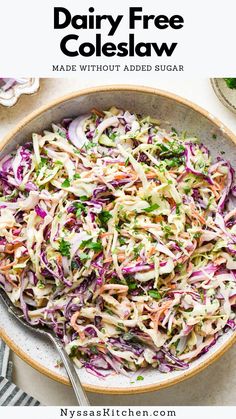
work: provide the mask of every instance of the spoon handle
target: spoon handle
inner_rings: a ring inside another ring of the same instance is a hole
[[[57,349],[66,370],[69,378],[71,382],[76,397],[78,401],[78,405],[81,406],[90,406],[90,404],[86,394],[85,393],[82,387],[80,380],[73,363],[69,357],[63,345],[59,339],[57,337],[50,334],[50,337],[52,341]]]

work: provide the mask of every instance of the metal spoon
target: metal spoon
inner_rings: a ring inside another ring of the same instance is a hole
[[[7,307],[9,312],[22,324],[32,330],[46,336],[51,340],[58,351],[72,385],[76,397],[80,406],[89,406],[90,404],[88,399],[82,387],[80,380],[73,363],[66,352],[62,343],[52,330],[48,328],[41,325],[36,325],[34,326],[28,323],[24,317],[21,310],[13,305],[13,304],[5,292],[1,287],[0,290],[0,297],[3,302]]]

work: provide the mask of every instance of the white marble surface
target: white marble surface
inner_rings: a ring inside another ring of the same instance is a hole
[[[236,399],[236,368],[235,364],[236,346],[233,346],[222,358],[198,375],[186,381],[172,387],[155,392],[130,396],[124,396],[88,394],[90,401],[92,405],[196,405],[235,405]],[[41,87],[39,93],[33,96],[23,96],[13,108],[7,109],[0,107],[0,134],[1,138],[19,121],[30,112],[50,100],[70,92],[94,85],[96,82],[81,83],[79,79],[47,79],[41,80]],[[71,388],[67,386],[57,383],[35,371],[13,354],[14,368],[14,378],[17,385],[37,398],[45,405],[75,405],[76,401]],[[218,118],[236,133],[236,116],[228,110],[219,102],[212,89],[209,80],[205,79],[189,80],[157,80],[155,87],[173,92],[190,100],[205,108]],[[139,80],[139,84],[147,84]]]

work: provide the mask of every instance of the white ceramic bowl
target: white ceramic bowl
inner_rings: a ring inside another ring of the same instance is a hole
[[[223,124],[206,111],[191,103],[170,93],[144,87],[118,85],[93,88],[70,94],[47,105],[34,112],[21,122],[0,144],[0,154],[2,155],[14,149],[17,144],[30,140],[31,132],[39,132],[49,127],[52,122],[59,121],[66,117],[74,117],[87,112],[95,107],[102,110],[106,109],[114,105],[145,115],[150,115],[160,120],[162,125],[174,127],[179,131],[185,130],[200,137],[215,157],[221,150],[236,168],[236,137]],[[163,374],[152,368],[141,372],[145,380],[137,381],[136,377],[141,373],[132,374],[129,378],[119,375],[114,375],[102,380],[91,375],[83,369],[78,371],[85,388],[89,391],[105,393],[134,393],[155,390],[175,384],[198,373],[222,355],[236,340],[236,332],[229,331],[221,337],[209,351],[191,364],[188,370]],[[63,383],[69,383],[64,369],[56,367],[56,362],[58,355],[50,343],[19,325],[17,321],[12,318],[4,307],[0,307],[0,318],[1,336],[18,355],[36,369],[50,377]]]

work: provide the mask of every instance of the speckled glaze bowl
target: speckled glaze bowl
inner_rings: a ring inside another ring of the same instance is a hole
[[[39,132],[49,127],[52,122],[59,121],[66,117],[74,117],[89,111],[94,107],[103,110],[115,105],[144,115],[150,115],[160,120],[161,125],[173,127],[180,131],[187,130],[189,134],[194,134],[200,137],[205,145],[210,149],[213,157],[223,151],[232,164],[236,168],[236,137],[218,120],[206,111],[184,99],[170,93],[145,87],[118,85],[92,88],[70,94],[44,106],[27,117],[8,135],[0,142],[0,154],[2,155],[14,149],[17,144],[30,140],[32,132]],[[209,351],[191,364],[188,370],[163,374],[154,369],[148,369],[139,373],[131,374],[129,378],[119,375],[112,375],[103,380],[99,379],[83,370],[77,370],[86,389],[93,392],[120,394],[124,393],[128,394],[151,391],[170,386],[195,375],[221,356],[236,340],[236,332],[230,331],[221,337]],[[37,370],[51,378],[65,384],[70,384],[64,370],[56,366],[58,356],[51,343],[25,329],[14,320],[3,306],[0,306],[0,334],[15,353]],[[140,373],[144,377],[143,381],[135,380]]]
[[[211,80],[211,84],[215,93],[220,101],[230,110],[235,113],[236,113],[236,90],[234,89],[230,89],[227,85],[224,79],[225,78],[212,78]]]

